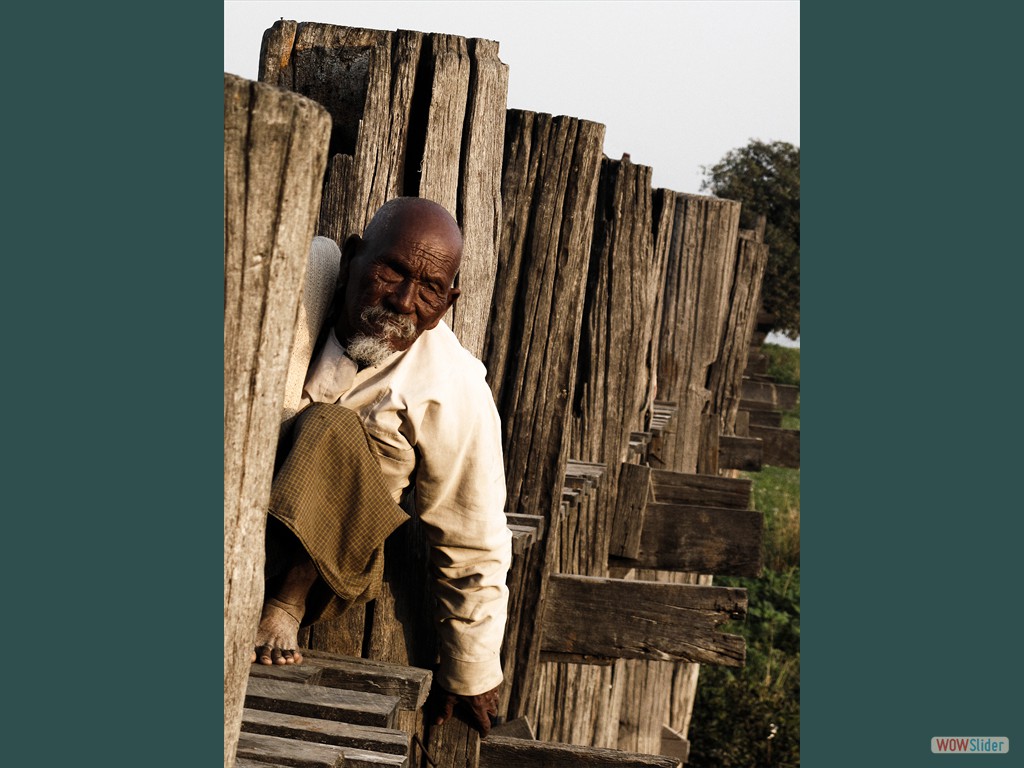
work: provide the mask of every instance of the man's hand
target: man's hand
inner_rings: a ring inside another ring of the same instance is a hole
[[[469,724],[475,727],[483,737],[487,736],[491,728],[491,717],[497,717],[497,709],[499,698],[498,693],[500,686],[481,694],[470,696],[452,693],[437,686],[431,695],[434,700],[432,709],[433,725],[440,725],[447,721],[452,715],[457,704],[461,702],[470,713]]]

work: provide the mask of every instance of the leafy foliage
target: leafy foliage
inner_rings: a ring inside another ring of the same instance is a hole
[[[753,482],[753,506],[766,515],[763,551],[764,569],[757,579],[716,577],[715,584],[745,588],[749,595],[746,621],[739,625],[726,625],[725,631],[744,635],[747,645],[746,665],[740,669],[705,665],[701,667],[692,723],[688,735],[691,750],[687,765],[696,768],[788,768],[799,765],[800,693],[800,526],[799,470],[767,466],[757,473],[745,473]]]
[[[767,220],[765,241],[771,248],[762,288],[762,301],[765,311],[774,317],[772,330],[797,338],[800,331],[800,274],[799,253],[800,231],[800,149],[786,142],[767,143],[752,138],[747,146],[729,151],[719,163],[702,169],[705,175],[701,189],[721,198],[734,200],[743,203],[744,217],[763,213]]]
[[[716,583],[748,589],[749,608],[746,623],[729,631],[737,631],[747,638],[747,661],[745,667],[738,669],[705,665],[701,668],[693,721],[689,733],[691,747],[688,765],[699,768],[786,768],[799,765],[800,692],[799,607],[799,567],[780,572],[766,570],[760,579],[721,578]]]

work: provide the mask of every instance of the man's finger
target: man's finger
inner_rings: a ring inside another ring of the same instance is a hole
[[[435,718],[435,725],[440,725],[450,719],[453,713],[453,709],[456,698],[451,694],[444,694],[443,702]]]
[[[473,714],[479,725],[483,736],[487,736],[491,727],[490,717],[487,708],[483,706],[474,706],[472,709]]]

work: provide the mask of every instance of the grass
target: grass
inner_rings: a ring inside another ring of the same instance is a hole
[[[768,357],[768,374],[776,379],[776,383],[798,386],[800,385],[800,348],[784,347],[772,344],[763,344],[759,350]]]
[[[800,556],[800,470],[770,466],[764,466],[760,472],[742,474],[752,480],[753,508],[763,513],[765,517],[763,549],[763,567],[768,570],[783,571],[799,566]]]
[[[770,344],[765,344],[760,347],[762,353],[768,358],[767,374],[773,377],[778,384],[800,386],[800,349]],[[799,403],[793,410],[783,412],[781,425],[783,429],[800,429],[800,412]]]
[[[800,408],[799,403],[794,409],[782,412],[781,428],[787,429],[800,430]]]

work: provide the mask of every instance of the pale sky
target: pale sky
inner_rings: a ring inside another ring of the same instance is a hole
[[[652,166],[654,186],[692,193],[700,192],[701,165],[714,165],[728,150],[746,145],[751,138],[800,144],[799,83],[799,2],[795,0],[667,1],[613,0],[415,1],[289,0],[225,0],[225,72],[256,80],[262,33],[277,20],[311,21],[388,30],[408,29],[498,40],[500,59],[509,66],[508,107],[573,116],[606,125],[605,155],[616,159],[629,152],[632,162]]]
[[[256,80],[262,34],[280,18],[387,30],[408,29],[498,40],[500,58],[509,68],[508,107],[571,116],[605,124],[605,154],[615,160],[628,152],[633,163],[652,166],[652,186],[699,194],[703,167],[714,165],[731,149],[745,146],[751,138],[800,144],[800,24],[798,0],[460,0],[319,0],[225,0],[224,72]],[[767,341],[793,347],[800,344],[772,333]]]

